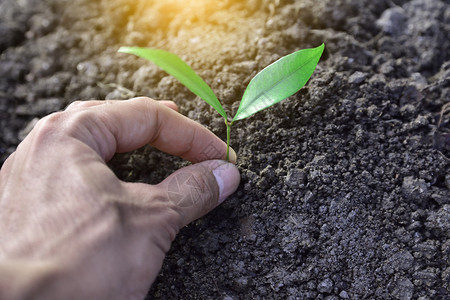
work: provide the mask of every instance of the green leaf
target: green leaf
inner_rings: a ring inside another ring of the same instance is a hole
[[[134,47],[121,47],[118,52],[133,54],[151,61],[168,73],[176,78],[192,92],[209,104],[222,116],[227,119],[226,113],[219,101],[210,87],[205,83],[201,77],[196,74],[194,70],[175,54],[162,50],[158,49]]]
[[[289,55],[285,56],[268,66],[257,74],[250,82],[245,91],[237,112],[233,119],[233,122],[239,120],[249,117],[257,112],[273,105],[283,100],[292,95],[305,85],[313,73],[324,50],[324,43],[320,47],[300,50]]]

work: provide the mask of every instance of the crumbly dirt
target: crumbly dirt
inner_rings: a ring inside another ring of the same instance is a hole
[[[149,299],[450,299],[450,18],[449,0],[254,0],[242,1],[138,0],[0,0],[0,163],[4,161],[40,117],[63,108],[76,99],[125,99],[140,95],[177,101],[181,113],[199,122],[222,138],[226,136],[225,127],[220,116],[178,82],[152,64],[116,51],[122,45],[159,47],[176,53],[183,58],[208,82],[231,115],[235,112],[246,85],[259,70],[282,56],[299,49],[326,44],[324,55],[308,85],[289,99],[232,126],[232,146],[237,152],[242,182],[237,192],[213,212],[183,229],[177,237],[166,259],[160,275],[148,293]],[[109,164],[122,180],[156,183],[187,163],[146,146],[130,154],[117,155]]]

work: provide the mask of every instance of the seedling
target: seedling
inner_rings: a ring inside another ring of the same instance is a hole
[[[250,117],[257,112],[269,107],[287,98],[295,93],[305,85],[313,73],[324,50],[324,44],[315,48],[303,49],[283,57],[265,68],[261,71],[251,80],[244,93],[237,111],[235,115],[230,121],[224,109],[212,90],[203,80],[199,75],[181,59],[173,53],[158,49],[134,47],[121,47],[118,52],[133,54],[151,61],[171,75],[176,78],[192,92],[209,104],[224,118],[227,130],[227,148],[226,159],[229,160],[229,151],[231,127],[235,121]]]

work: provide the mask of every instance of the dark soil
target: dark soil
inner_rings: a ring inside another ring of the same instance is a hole
[[[246,84],[262,68],[282,56],[299,49],[326,44],[324,56],[307,86],[287,100],[234,125],[231,144],[237,152],[243,182],[238,191],[216,210],[181,231],[168,254],[161,273],[147,296],[152,299],[450,299],[450,4],[448,0],[297,0],[214,1],[145,0],[0,0],[0,162],[4,161],[40,117],[63,108],[76,99],[124,99],[139,95],[177,101],[181,113],[201,123],[223,139],[227,134],[221,117],[174,79],[150,63],[115,51],[122,45],[159,47],[176,53],[188,61],[213,88],[228,112],[234,113]],[[147,147],[130,154],[118,155],[109,164],[123,180],[155,183],[187,163]]]

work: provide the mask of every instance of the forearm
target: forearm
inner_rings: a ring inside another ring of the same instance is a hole
[[[49,287],[60,272],[59,267],[52,263],[42,261],[12,260],[4,260],[0,262],[0,299],[11,300],[34,299],[44,299],[46,292]],[[45,298],[49,300],[54,298]]]
[[[112,289],[109,284],[120,281],[109,276],[110,281],[105,281],[105,274],[116,274],[110,269],[114,267],[120,269],[121,264],[117,264],[117,257],[124,257],[122,248],[123,240],[116,232],[117,226],[107,218],[107,213],[100,215],[94,214],[87,219],[94,219],[93,222],[76,223],[74,227],[55,226],[53,230],[48,231],[47,238],[40,237],[42,220],[36,222],[36,225],[13,235],[0,231],[0,251],[0,274],[0,299],[47,299],[111,299],[108,294]],[[83,217],[87,218],[88,212],[86,212]],[[30,233],[24,236],[24,232]]]
[[[84,299],[124,299],[120,289],[120,281],[110,274],[115,274],[115,268],[113,260],[103,258],[101,252],[80,260],[76,258],[71,258],[67,260],[53,259],[46,261],[32,259],[26,260],[5,260],[0,262],[0,299],[5,300],[26,300],[31,299],[35,300]],[[108,252],[106,258],[112,257]]]

